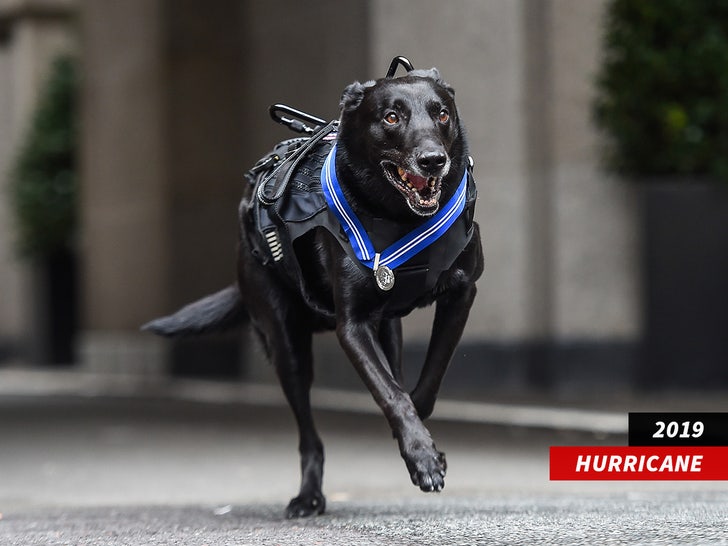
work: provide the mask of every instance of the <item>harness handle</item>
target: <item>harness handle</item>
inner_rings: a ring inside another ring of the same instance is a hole
[[[284,104],[279,103],[269,107],[269,113],[272,119],[278,123],[286,126],[292,130],[299,133],[313,134],[316,130],[328,123],[322,119]],[[313,123],[314,127],[310,126],[303,122]],[[286,114],[294,118],[286,117],[282,114]]]
[[[269,107],[269,114],[274,121],[283,125],[296,132],[311,135],[326,124],[326,120],[281,103],[277,103]],[[410,60],[403,56],[395,56],[391,62],[385,78],[392,78],[401,64],[408,72],[415,70]],[[307,124],[313,124],[313,127]]]
[[[402,56],[398,56],[393,58],[390,65],[385,78],[392,78],[396,72],[399,65],[401,65],[409,72],[415,69],[412,64],[406,57]]]

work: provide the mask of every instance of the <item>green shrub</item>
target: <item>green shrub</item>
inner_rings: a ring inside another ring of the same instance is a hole
[[[11,194],[17,221],[19,250],[24,256],[34,259],[47,257],[60,250],[66,250],[72,247],[75,234],[77,198],[76,145],[76,73],[73,59],[66,55],[57,59],[53,64],[48,82],[40,94],[26,137],[23,141],[11,173]]]
[[[597,95],[594,105],[595,121],[606,133],[608,143],[606,157],[608,167],[622,174],[633,177],[700,175],[728,181],[728,0],[613,0],[608,4],[604,42],[604,56],[597,79]]]

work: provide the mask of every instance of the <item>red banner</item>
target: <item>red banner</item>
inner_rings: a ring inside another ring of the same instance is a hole
[[[728,447],[674,447],[594,446],[550,447],[550,480],[728,480]]]

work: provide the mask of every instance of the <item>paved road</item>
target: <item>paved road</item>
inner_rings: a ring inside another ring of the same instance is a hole
[[[728,544],[728,485],[721,483],[577,483],[548,481],[548,445],[625,444],[624,436],[596,436],[555,431],[434,421],[431,426],[439,448],[447,452],[449,465],[445,491],[437,496],[419,493],[411,484],[382,417],[321,411],[318,416],[327,456],[325,487],[329,502],[327,515],[307,521],[286,521],[281,517],[288,498],[295,493],[298,476],[295,431],[286,409],[242,404],[223,405],[149,399],[0,396],[0,545],[92,545],[357,544],[465,545],[472,544]]]
[[[24,545],[204,545],[372,545],[529,545],[552,544],[606,545],[621,544],[702,545],[727,544],[726,517],[727,494],[723,493],[672,495],[650,493],[579,497],[549,496],[487,497],[466,499],[444,496],[431,501],[370,502],[352,501],[334,503],[326,515],[307,521],[286,521],[281,519],[279,505],[237,505],[215,509],[203,506],[140,508],[136,507],[35,511],[8,516],[0,526],[0,540],[7,546]]]

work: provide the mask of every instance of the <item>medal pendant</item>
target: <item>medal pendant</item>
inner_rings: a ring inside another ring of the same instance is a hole
[[[395,277],[393,271],[388,267],[379,264],[380,260],[380,254],[376,253],[374,259],[373,270],[376,283],[379,288],[384,291],[388,291],[393,288],[395,281]]]
[[[394,286],[395,282],[395,277],[393,271],[389,267],[385,266],[379,266],[374,272],[374,276],[378,287],[383,291],[387,291],[391,290]]]

